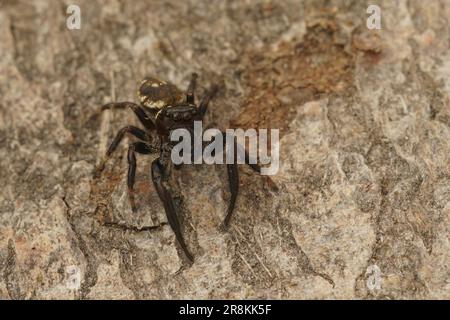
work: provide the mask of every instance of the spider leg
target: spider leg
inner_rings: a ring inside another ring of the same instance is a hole
[[[146,129],[151,130],[155,129],[156,128],[150,117],[147,115],[143,108],[136,104],[131,102],[112,102],[114,103],[109,103],[105,105],[101,108],[102,111],[110,109],[119,109],[130,108],[136,115],[139,120]]]
[[[215,85],[214,84],[202,99],[200,103],[198,108],[198,112],[200,119],[204,116],[207,110],[208,105],[210,101],[216,94],[219,88]]]
[[[230,197],[229,204],[226,217],[225,216],[224,223],[223,223],[225,228],[228,228],[231,217],[234,210],[239,188],[239,179],[238,168],[236,163],[232,163],[234,164],[227,164],[227,168],[229,184],[230,192]]]
[[[143,142],[135,142],[130,144],[127,157],[129,166],[128,169],[127,183],[128,187],[128,191],[129,201],[133,212],[136,212],[136,208],[134,194],[134,188],[136,168],[136,158],[135,153],[145,154],[149,154],[157,151],[157,149]]]
[[[239,187],[239,179],[238,166],[236,162],[236,156],[233,164],[227,164],[227,170],[229,182],[230,194],[230,200],[229,205],[226,216],[224,222],[224,228],[228,228],[235,205],[238,193]],[[246,163],[255,171],[259,173],[261,172],[261,167],[257,164],[249,164],[249,157],[247,151],[245,151]]]
[[[108,149],[105,156],[96,169],[96,175],[97,175],[102,172],[108,159],[117,148],[119,144],[122,140],[126,134],[130,134],[141,140],[148,141],[149,141],[149,138],[146,132],[141,129],[134,126],[126,126],[119,130],[112,142],[108,148]],[[155,147],[151,147],[155,149],[157,148]]]
[[[106,153],[106,157],[110,157],[113,152],[117,149],[117,147],[122,140],[126,134],[130,134],[141,140],[145,141],[149,141],[149,138],[146,132],[139,128],[134,126],[129,125],[129,126],[124,127],[121,129],[119,131],[110,145]]]
[[[189,251],[185,243],[181,232],[181,228],[179,222],[176,212],[174,203],[172,197],[169,192],[165,185],[165,170],[159,159],[155,159],[152,164],[152,177],[153,183],[162,202],[165,210],[169,225],[170,225],[174,233],[179,244],[184,252],[186,256],[192,263],[193,257]]]
[[[186,99],[187,103],[194,104],[195,102],[195,96],[196,80],[198,76],[196,73],[192,73],[190,82],[187,90],[187,94]]]
[[[235,206],[238,194],[239,188],[239,176],[237,160],[237,140],[235,136],[233,140],[234,154],[234,160],[232,164],[227,164],[227,170],[229,183],[230,195],[229,205],[227,210],[227,214],[222,225],[226,228],[224,229],[228,228]],[[251,164],[249,160],[249,156],[248,152],[244,148],[246,162],[245,160],[246,165],[247,164],[255,171],[259,173],[261,172],[261,167],[257,164]],[[222,132],[224,148],[226,147],[226,133]]]

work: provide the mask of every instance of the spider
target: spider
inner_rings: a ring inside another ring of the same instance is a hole
[[[193,263],[193,258],[183,238],[175,204],[168,187],[168,183],[172,167],[178,170],[180,165],[174,165],[171,160],[171,151],[174,144],[170,139],[170,135],[173,130],[180,128],[184,128],[192,132],[194,121],[202,120],[207,110],[209,103],[218,91],[218,86],[212,86],[201,100],[199,105],[195,105],[195,93],[197,74],[193,73],[188,87],[185,93],[180,90],[173,84],[150,77],[145,78],[141,83],[138,93],[140,105],[130,102],[115,102],[104,105],[101,110],[120,108],[129,108],[134,112],[140,123],[146,128],[143,130],[130,124],[120,129],[107,150],[106,155],[100,166],[100,172],[104,167],[105,163],[117,148],[125,135],[132,135],[139,140],[129,144],[127,157],[128,161],[128,174],[127,179],[129,200],[133,213],[137,210],[133,191],[136,169],[136,153],[147,155],[159,152],[159,156],[151,163],[151,173],[153,184],[164,207],[168,222],[175,235],[177,241],[188,259]],[[230,198],[226,216],[223,223],[224,228],[228,227],[235,205],[238,193],[239,181],[238,168],[235,160],[233,164],[227,164],[227,169],[230,193]],[[260,174],[260,167],[256,164],[248,164],[253,169]],[[158,142],[154,142],[152,136],[155,132]]]

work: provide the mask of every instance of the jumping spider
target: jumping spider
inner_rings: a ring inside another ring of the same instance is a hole
[[[138,91],[140,105],[130,102],[122,102],[110,103],[102,107],[102,110],[117,108],[130,108],[135,114],[145,130],[130,125],[120,129],[107,150],[105,158],[100,167],[101,172],[106,161],[116,149],[125,135],[132,135],[140,141],[130,143],[128,150],[128,179],[127,177],[129,201],[134,212],[136,208],[133,188],[135,180],[136,166],[136,153],[144,154],[159,153],[158,157],[152,162],[151,169],[152,180],[155,188],[163,204],[168,222],[173,231],[180,246],[189,260],[193,262],[193,257],[186,245],[182,235],[175,204],[168,188],[168,182],[172,167],[177,168],[171,161],[171,152],[174,142],[170,141],[171,131],[182,127],[192,132],[195,121],[202,120],[207,110],[208,104],[218,90],[217,86],[212,86],[200,102],[199,107],[195,103],[195,97],[194,93],[196,85],[197,74],[193,73],[186,94],[172,84],[153,78],[148,77],[143,80]],[[233,164],[227,164],[227,168],[230,191],[230,200],[226,216],[223,223],[224,227],[228,226],[235,204],[238,193],[239,180],[236,160]],[[255,164],[249,164],[253,170],[260,172],[260,167]],[[156,132],[158,142],[154,142],[152,136]]]

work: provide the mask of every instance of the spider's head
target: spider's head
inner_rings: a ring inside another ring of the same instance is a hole
[[[197,113],[197,107],[193,104],[183,103],[185,104],[179,104],[175,106],[168,106],[168,107],[164,109],[164,117],[173,121],[174,122],[189,122],[193,120]]]

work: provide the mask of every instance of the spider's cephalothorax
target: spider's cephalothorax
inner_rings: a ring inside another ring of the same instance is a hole
[[[177,209],[167,186],[172,165],[170,154],[171,147],[170,132],[175,129],[181,128],[192,129],[195,120],[202,120],[211,99],[217,91],[217,87],[213,86],[203,98],[198,106],[195,103],[195,89],[197,75],[193,73],[187,92],[183,92],[172,84],[150,77],[144,79],[141,83],[138,93],[140,105],[130,102],[111,103],[103,106],[103,110],[114,108],[130,108],[136,115],[145,130],[130,125],[123,128],[119,131],[107,150],[106,157],[100,168],[103,168],[104,163],[116,149],[123,138],[126,134],[132,135],[139,140],[130,144],[128,150],[128,188],[129,200],[133,211],[136,211],[133,188],[135,179],[136,167],[136,160],[135,153],[146,154],[156,153],[160,155],[152,162],[151,171],[153,184],[163,204],[169,224],[174,232],[177,240],[188,259],[193,261],[193,257],[185,244],[177,214]],[[231,195],[226,217],[224,221],[224,227],[228,226],[235,204],[238,192],[239,181],[236,160],[234,164],[227,164],[227,168]],[[254,164],[250,166],[256,171],[260,173],[260,166]],[[156,144],[151,137],[155,133],[159,138]]]

